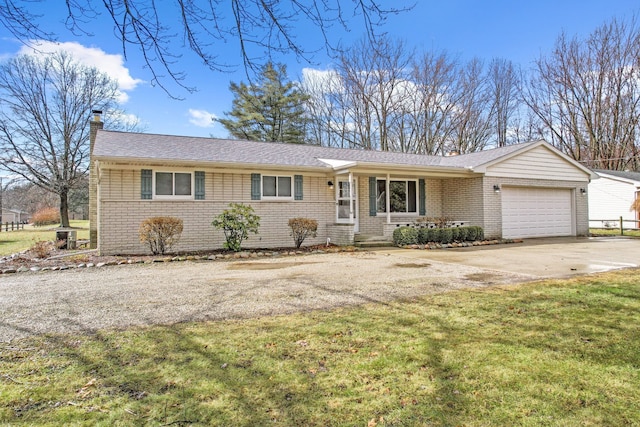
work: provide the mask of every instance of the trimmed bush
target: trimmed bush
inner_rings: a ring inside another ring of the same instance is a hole
[[[241,251],[241,245],[243,240],[248,239],[249,232],[257,234],[258,232],[260,217],[256,215],[254,210],[251,206],[237,203],[229,203],[229,209],[225,210],[212,221],[212,224],[215,228],[224,230],[226,241],[223,248],[237,252]]]
[[[470,241],[476,241],[477,239],[477,228],[473,226],[469,226],[468,228],[467,226],[467,240]]]
[[[421,228],[419,229],[418,240],[418,244],[425,244],[429,242],[429,228]]]
[[[461,241],[460,236],[460,227],[453,227],[451,228],[452,232],[452,241],[455,242],[459,242]]]
[[[42,209],[34,213],[31,218],[32,222],[34,226],[43,226],[56,224],[60,224],[60,213],[58,208],[51,207]]]
[[[453,240],[453,229],[451,228],[442,228],[444,229],[440,229],[440,243],[444,244],[448,244],[452,242]]]
[[[410,227],[404,226],[394,229],[393,236],[394,244],[401,246],[416,244],[418,243],[418,239],[419,233],[418,229]]]
[[[441,240],[441,228],[431,228],[429,234],[429,240],[430,242],[439,243]]]
[[[315,237],[317,236],[318,221],[316,220],[305,218],[299,217],[295,218],[289,219],[288,224],[291,229],[291,236],[293,237],[296,248],[300,248],[303,242],[308,236]]]
[[[484,240],[484,231],[482,227],[478,226],[476,226],[477,230],[477,233],[476,240]]]
[[[459,227],[457,228],[458,232],[458,241],[461,242],[467,241],[468,233],[467,227]]]
[[[183,230],[183,220],[179,218],[166,216],[150,217],[140,224],[139,233],[140,241],[149,245],[150,250],[154,255],[161,254],[165,254],[172,246],[178,242]]]

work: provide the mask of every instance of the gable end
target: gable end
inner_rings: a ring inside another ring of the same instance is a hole
[[[541,145],[532,149],[487,167],[485,175],[497,177],[523,178],[536,179],[578,181],[588,181],[591,176],[543,145]]]

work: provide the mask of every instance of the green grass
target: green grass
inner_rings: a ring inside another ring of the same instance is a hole
[[[4,228],[0,233],[0,256],[16,253],[27,249],[33,246],[36,241],[51,241],[55,240],[55,230],[58,226],[52,226],[34,227],[26,224],[24,230],[6,232]],[[89,222],[80,220],[70,220],[71,227],[78,228],[77,239],[84,240],[89,239]]]
[[[603,229],[597,228],[593,228],[589,230],[591,235],[600,236],[619,236],[620,232],[619,228]],[[623,229],[623,235],[626,236],[636,237],[640,237],[640,230],[636,229]]]
[[[474,426],[507,425],[513,426],[640,425],[640,408],[637,403],[640,386],[640,270],[627,270],[566,280],[452,292],[401,302],[256,319],[141,328],[79,336],[42,336],[0,345],[0,425],[196,425],[241,426],[283,425],[288,426]]]

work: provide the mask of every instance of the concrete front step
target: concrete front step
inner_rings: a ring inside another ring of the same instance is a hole
[[[354,245],[357,247],[389,247],[393,246],[393,242],[392,242],[383,236],[367,235],[356,235],[354,238]]]
[[[379,240],[374,241],[368,241],[354,242],[354,246],[356,247],[363,248],[384,247],[392,247],[394,246],[393,242],[391,242],[387,240]]]

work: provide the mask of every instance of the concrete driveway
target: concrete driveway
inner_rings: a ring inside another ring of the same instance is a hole
[[[567,277],[574,275],[586,274],[623,268],[640,266],[640,240],[620,237],[572,237],[563,238],[528,239],[521,243],[440,250],[377,249],[376,252],[392,252],[402,251],[402,256],[407,257],[457,264],[507,272],[529,275],[533,278]]]

